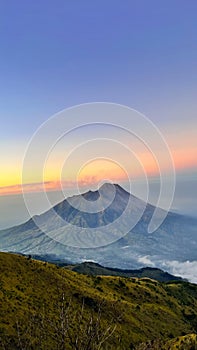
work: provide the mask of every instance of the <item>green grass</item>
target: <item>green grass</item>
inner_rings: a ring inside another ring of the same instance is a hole
[[[30,259],[14,254],[0,253],[0,270],[1,274],[0,287],[0,321],[1,347],[7,350],[12,349],[40,349],[50,350],[61,349],[74,349],[70,338],[75,339],[77,334],[82,338],[86,333],[86,327],[92,316],[93,324],[101,313],[101,318],[98,331],[104,332],[110,324],[114,331],[100,349],[132,349],[132,343],[136,347],[141,343],[158,339],[169,346],[174,346],[173,339],[188,334],[194,334],[197,324],[197,285],[179,281],[167,283],[162,283],[146,278],[125,278],[113,276],[86,276],[51,264]],[[63,307],[69,324],[70,339],[64,338],[65,347],[61,347],[60,342],[62,315]],[[83,313],[80,321],[81,310],[83,306]]]
[[[189,334],[187,335],[178,337],[172,340],[166,342],[166,343],[163,348],[163,350],[169,350],[167,349],[174,350],[178,350],[176,349],[185,350],[185,349],[196,350],[197,348],[197,335],[195,334]]]

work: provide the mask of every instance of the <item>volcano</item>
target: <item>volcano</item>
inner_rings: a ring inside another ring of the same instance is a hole
[[[94,261],[106,266],[124,268],[138,268],[148,264],[153,266],[162,267],[165,261],[176,261],[183,262],[188,260],[192,261],[197,260],[197,219],[171,212],[166,213],[166,217],[160,226],[153,233],[149,233],[148,226],[156,208],[129,193],[117,184],[106,183],[96,191],[91,191],[65,199],[41,215],[37,215],[26,222],[20,225],[0,231],[0,250],[43,256],[49,256],[62,260],[72,262]]]

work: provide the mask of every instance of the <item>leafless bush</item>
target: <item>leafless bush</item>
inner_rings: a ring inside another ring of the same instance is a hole
[[[28,320],[23,322],[17,320],[15,324],[15,333],[14,337],[7,337],[1,340],[2,349],[11,350],[53,350],[99,350],[104,349],[107,342],[114,333],[116,329],[116,323],[122,320],[120,314],[117,310],[116,306],[112,307],[111,315],[108,321],[102,317],[105,306],[105,302],[97,302],[90,298],[83,298],[80,306],[76,308],[76,303],[73,302],[72,298],[66,300],[64,292],[62,293],[55,307],[57,312],[50,315],[50,311],[43,307],[38,314],[28,316]],[[86,305],[89,303],[91,304],[91,299],[95,302],[91,310],[91,305]]]

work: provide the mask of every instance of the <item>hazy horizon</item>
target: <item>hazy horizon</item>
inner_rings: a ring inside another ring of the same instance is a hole
[[[196,181],[195,177],[190,176],[186,182],[184,177],[182,180],[180,176],[177,181],[174,199],[172,206],[170,210],[179,214],[188,215],[188,216],[197,217],[197,213],[196,209],[197,205],[197,189],[195,189],[195,185]],[[16,225],[20,224],[28,220],[30,216],[24,202],[23,194],[16,194],[14,195],[0,196],[0,210],[1,214],[0,221],[0,230]],[[150,189],[150,193],[148,202],[151,204],[156,205],[158,197],[159,185],[159,179],[157,178],[149,182]],[[62,201],[62,192],[58,191],[51,191],[46,193],[50,201],[49,208]],[[39,192],[31,194],[35,209],[35,214],[39,215],[43,212],[41,203],[39,201]],[[139,188],[142,194],[138,198],[145,200],[145,184],[139,180],[134,182],[137,189],[137,193],[139,196]],[[90,189],[94,190],[98,189],[96,185],[92,185],[81,188],[81,193],[88,191]],[[70,188],[68,191],[68,197],[75,195],[79,191]],[[118,183],[129,192],[129,185],[125,183]],[[135,190],[130,192],[135,195]],[[165,197],[163,200],[165,201]]]

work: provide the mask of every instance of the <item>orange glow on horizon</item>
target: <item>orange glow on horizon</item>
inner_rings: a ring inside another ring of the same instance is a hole
[[[171,151],[173,158],[176,170],[183,170],[187,168],[195,168],[197,165],[197,149],[193,148],[186,148],[188,149],[175,150]]]
[[[97,184],[102,181],[105,180],[115,182],[122,179],[127,180],[128,176],[125,170],[118,164],[117,163],[107,159],[96,159],[92,161],[87,163],[82,167],[78,173],[77,180],[77,181],[80,185],[85,186],[91,184]]]
[[[0,196],[9,195],[20,194],[23,192],[39,192],[44,190],[47,191],[56,191],[61,190],[62,186],[64,188],[72,189],[76,188],[76,181],[77,181],[79,187],[85,187],[98,184],[102,181],[111,181],[115,183],[129,180],[126,171],[119,165],[115,162],[105,159],[97,159],[86,164],[80,170],[76,177],[77,178],[74,182],[74,174],[76,173],[73,168],[63,177],[62,182],[60,179],[61,173],[55,163],[54,166],[54,171],[51,172],[52,167],[44,174],[43,181],[36,175],[36,171],[28,176],[28,183],[20,184],[21,178],[20,172],[10,170],[7,176],[5,170],[1,175],[1,179]],[[197,167],[196,147],[187,148],[175,148],[171,151],[174,162],[176,172],[187,170],[191,170]],[[140,161],[144,168],[144,170],[147,176],[157,176],[159,173],[158,165],[152,154],[148,152],[145,152],[138,155]],[[142,174],[139,167],[136,166],[135,162],[131,161],[129,165],[129,177],[140,178]],[[162,153],[160,162],[167,173],[167,164],[162,163]],[[58,173],[60,174],[58,179]]]

